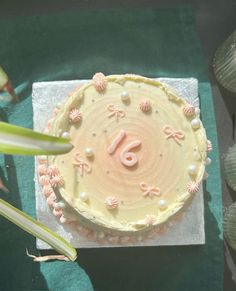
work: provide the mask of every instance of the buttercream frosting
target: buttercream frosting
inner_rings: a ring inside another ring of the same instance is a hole
[[[148,186],[145,182],[141,182],[140,184],[140,188],[142,192],[143,190],[143,196],[149,197],[160,196],[160,189],[157,187],[152,186]]]
[[[107,106],[108,111],[110,111],[110,114],[109,112],[108,117],[110,117],[114,116],[116,121],[119,121],[119,118],[121,118],[125,117],[125,111],[122,109],[118,107],[113,104],[111,104]]]
[[[107,81],[103,73],[99,72],[101,73],[97,73],[93,76],[94,86],[97,91],[100,92],[105,90],[107,85]]]
[[[110,196],[105,199],[105,204],[108,209],[114,209],[118,206],[118,202],[117,198],[113,196]]]
[[[88,224],[105,227],[106,231],[135,232],[163,224],[181,210],[193,194],[197,192],[205,170],[207,143],[205,131],[200,120],[195,111],[186,116],[184,108],[191,107],[187,102],[182,99],[168,86],[147,78],[136,75],[95,75],[92,81],[86,84],[74,92],[60,109],[52,122],[48,133],[68,132],[74,148],[69,154],[48,157],[48,170],[39,168],[41,175],[47,175],[57,177],[58,172],[65,182],[58,190],[63,200],[78,213],[78,220],[81,216]],[[70,121],[71,108],[79,108],[83,114],[83,120],[79,127],[75,127]],[[147,96],[151,109],[145,114],[140,114],[140,105]],[[56,200],[54,192],[46,200],[52,207]],[[188,166],[194,164],[197,172],[193,175],[188,174]],[[93,149],[93,158],[89,158],[86,154],[82,155],[88,147]],[[121,97],[124,92],[129,92],[129,103],[123,102]],[[89,204],[79,198],[82,192],[89,196]],[[59,220],[65,223],[66,217],[62,213]]]
[[[53,188],[54,187],[61,187],[63,186],[65,182],[63,177],[59,174],[55,175],[54,175],[50,181],[50,182]]]
[[[183,107],[183,110],[184,114],[188,117],[193,116],[195,112],[195,107],[193,105],[187,104]]]
[[[207,151],[210,152],[213,150],[212,144],[210,140],[207,140]]]
[[[39,177],[39,181],[40,185],[45,186],[51,185],[50,184],[50,176],[46,175],[43,175]]]
[[[75,123],[79,122],[82,118],[82,113],[77,109],[76,108],[72,109],[69,113],[69,120],[71,123]]]
[[[150,100],[146,99],[142,100],[141,101],[139,104],[139,108],[144,112],[149,112],[151,109],[151,104]]]

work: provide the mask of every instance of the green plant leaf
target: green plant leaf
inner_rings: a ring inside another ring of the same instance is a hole
[[[8,154],[23,155],[51,155],[62,154],[70,151],[74,147],[70,143],[68,139],[51,136],[39,133],[32,130],[9,124],[8,123],[0,122],[0,153]]]
[[[1,66],[0,67],[0,90],[5,86],[8,81],[8,77],[7,75]]]
[[[61,254],[65,255],[67,257],[72,261],[76,260],[77,256],[76,250],[65,240],[37,221],[18,209],[1,199],[0,200],[0,214],[24,230],[47,243],[53,248]]]

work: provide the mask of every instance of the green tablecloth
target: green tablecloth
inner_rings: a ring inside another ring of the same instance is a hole
[[[60,262],[34,263],[25,254],[25,248],[36,255],[35,239],[0,217],[0,268],[1,272],[0,283],[0,290],[93,290],[92,284],[96,290],[158,290],[173,291],[178,290],[219,291],[223,289],[223,260],[221,194],[216,127],[210,86],[206,77],[206,70],[195,28],[194,16],[191,7],[180,7],[175,9],[153,10],[149,9],[137,10],[124,10],[97,12],[76,12],[63,14],[34,16],[0,21],[0,63],[9,74],[21,97],[21,102],[15,105],[3,103],[0,108],[0,118],[6,121],[27,127],[32,127],[32,111],[31,88],[32,82],[46,80],[63,80],[89,78],[98,70],[106,74],[131,72],[151,77],[161,76],[174,77],[196,77],[201,82],[199,87],[203,119],[209,138],[213,141],[214,151],[211,155],[213,163],[209,168],[210,177],[205,186],[205,208],[206,246],[132,248],[79,250],[78,261],[73,263]],[[31,215],[35,216],[35,207],[33,173],[34,171],[33,158],[22,157],[0,156],[1,174],[10,190],[10,194],[0,193],[5,199]]]

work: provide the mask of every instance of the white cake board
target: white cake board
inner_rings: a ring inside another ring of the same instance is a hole
[[[37,174],[35,171],[35,183],[36,209],[37,219],[51,229],[71,243],[73,247],[78,248],[118,247],[135,246],[145,246],[178,245],[200,245],[205,243],[204,216],[204,204],[202,187],[192,200],[192,202],[186,210],[183,219],[173,224],[167,232],[150,239],[139,242],[123,244],[109,244],[103,245],[98,242],[90,241],[87,237],[83,236],[74,230],[70,229],[69,225],[59,223],[56,217],[54,217],[46,202],[37,178]],[[57,103],[61,101],[76,88],[83,83],[87,82],[87,80],[79,80],[77,81],[65,81],[43,82],[38,82],[33,84],[33,90],[32,95],[33,99],[34,127],[35,131],[42,131],[46,126],[48,120],[52,117],[52,113]],[[158,78],[158,80],[170,85],[176,90],[179,95],[198,106],[199,105],[198,92],[198,83],[197,79],[191,78]],[[38,239],[37,240],[37,249],[52,249],[49,245]]]

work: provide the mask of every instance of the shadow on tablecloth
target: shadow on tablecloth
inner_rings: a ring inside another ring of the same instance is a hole
[[[217,222],[208,205],[211,196],[204,186],[205,204],[206,234],[206,245],[200,246],[164,247],[143,247],[131,248],[85,249],[79,250],[79,255],[78,262],[88,273],[96,291],[110,290],[115,291],[128,291],[132,290],[139,291],[145,290],[150,291],[162,291],[189,290],[190,285],[192,290],[208,290],[209,283],[214,284],[215,279],[214,270],[210,269],[212,265],[220,263],[222,258],[216,256],[215,252],[222,243],[220,236],[220,230],[217,225]],[[199,276],[204,268],[206,272],[205,276]],[[206,266],[206,257],[209,262]]]

